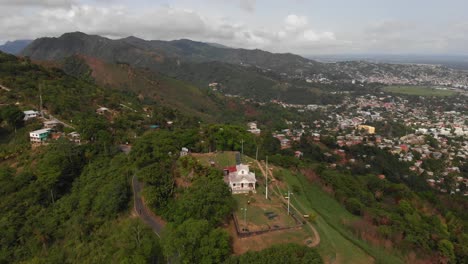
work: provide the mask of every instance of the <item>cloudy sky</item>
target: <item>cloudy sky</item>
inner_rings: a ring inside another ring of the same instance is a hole
[[[65,32],[78,31],[115,38],[125,37],[131,35],[146,39],[161,39],[166,40],[186,38],[208,42],[216,42],[233,47],[258,48],[276,52],[291,52],[306,55],[321,54],[366,53],[413,54],[468,54],[468,1],[464,0],[268,0],[71,0],[0,0],[0,43],[16,39],[30,39],[45,36],[59,36]]]

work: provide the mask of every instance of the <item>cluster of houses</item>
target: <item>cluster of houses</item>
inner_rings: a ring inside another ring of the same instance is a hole
[[[53,119],[49,120],[42,117],[38,111],[28,110],[23,112],[25,117],[24,118],[25,121],[32,120],[38,118],[40,118],[43,124],[43,128],[29,132],[29,138],[32,145],[40,145],[47,144],[48,141],[52,139],[56,140],[60,138],[64,137],[75,143],[80,144],[81,140],[80,134],[76,132],[72,132],[67,134],[63,132],[61,132],[59,127],[62,125],[60,121]]]
[[[277,138],[280,142],[282,150],[283,149],[291,148],[291,145],[293,141],[299,141],[304,131],[303,129],[283,129],[283,130],[273,133],[273,137]],[[250,122],[246,125],[248,126],[247,132],[248,131],[254,134],[258,135],[262,132],[261,131],[257,126],[257,122]],[[292,123],[288,121],[291,125]]]
[[[324,118],[312,121],[306,124],[301,123],[302,131],[313,135],[314,139],[320,140],[320,135],[335,135],[337,147],[344,153],[338,153],[346,156],[342,147],[363,144],[384,149],[398,156],[401,161],[411,163],[410,169],[426,178],[429,184],[442,192],[453,193],[461,192],[464,188],[459,188],[460,185],[468,184],[468,179],[462,177],[457,166],[452,163],[456,160],[466,164],[468,155],[468,118],[465,112],[455,111],[444,111],[430,104],[410,102],[403,97],[386,95],[382,94],[382,96],[368,95],[354,97],[346,96],[344,101],[338,105],[292,105],[279,102],[283,107],[296,109],[300,112],[311,111],[319,111]],[[387,131],[379,131],[368,123],[388,121],[399,124],[407,128],[406,135],[398,138]],[[274,134],[282,143],[282,148],[287,148],[295,139],[293,130],[285,129]],[[441,171],[435,172],[424,170],[422,165],[426,159],[436,159],[443,160],[446,165]],[[453,98],[449,99],[440,98],[441,103],[462,109],[467,107],[462,99]],[[456,185],[450,190],[444,189],[443,185],[445,176],[456,174]],[[426,137],[432,137],[437,142],[437,146],[431,146]],[[295,157],[301,157],[300,151],[295,151]]]

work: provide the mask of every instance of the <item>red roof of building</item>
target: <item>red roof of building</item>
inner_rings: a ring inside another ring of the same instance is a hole
[[[237,171],[236,166],[231,166],[229,167],[225,167],[224,170],[228,170],[230,172],[228,173],[236,172]]]

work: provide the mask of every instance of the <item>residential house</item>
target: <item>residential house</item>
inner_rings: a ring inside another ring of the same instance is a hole
[[[228,183],[232,193],[235,194],[243,193],[256,192],[255,186],[256,184],[256,180],[255,173],[250,172],[248,165],[242,163],[235,166],[229,167],[224,170],[226,175],[225,179],[226,183]]]
[[[47,129],[42,129],[30,132],[30,142],[33,143],[42,143],[46,141],[49,136],[50,132],[50,129],[46,128]]]
[[[370,126],[366,125],[358,125],[358,130],[363,130],[368,134],[375,134],[375,127]]]
[[[50,121],[45,121],[43,122],[44,128],[51,128],[49,129],[56,128],[60,123],[60,122],[56,120],[48,120]]]
[[[249,132],[257,135],[261,133],[261,130],[257,127],[257,123],[255,122],[250,122],[246,124],[249,128],[247,131]]]
[[[77,132],[72,132],[68,134],[69,137],[71,141],[73,141],[75,143],[80,144],[81,142],[81,137],[79,133]]]
[[[28,110],[23,112],[24,114],[24,121],[38,117],[41,114],[37,111],[32,110]]]
[[[180,157],[183,157],[188,155],[189,153],[189,152],[188,148],[184,147],[183,147],[180,152]]]

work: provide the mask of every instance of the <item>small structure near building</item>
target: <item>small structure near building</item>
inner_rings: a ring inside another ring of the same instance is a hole
[[[81,137],[79,133],[77,132],[72,132],[68,134],[70,140],[74,142],[75,143],[80,144],[81,142]]]
[[[261,131],[257,126],[257,123],[255,122],[250,122],[246,125],[250,128],[247,131],[254,134],[258,135],[262,132]]]
[[[224,168],[225,176],[225,181],[229,186],[233,194],[247,193],[252,192],[256,192],[255,186],[256,184],[256,180],[255,173],[249,171],[249,165],[243,164],[239,164],[231,167]]]
[[[281,145],[281,149],[286,149],[291,147],[291,140],[287,139],[288,138],[284,138],[280,140]]]
[[[366,125],[359,125],[358,128],[358,130],[363,130],[368,134],[375,134],[375,127],[370,126]]]
[[[100,115],[103,115],[111,110],[107,109],[109,108],[103,107],[101,107],[97,109],[96,112],[96,113]]]
[[[31,143],[40,144],[45,142],[48,138],[50,133],[50,129],[46,128],[47,129],[42,129],[30,132],[30,139]]]
[[[45,121],[43,122],[44,128],[51,128],[49,129],[56,128],[60,123],[60,122],[56,120],[47,120],[49,121]]]
[[[189,153],[189,152],[188,148],[184,147],[183,147],[180,152],[180,157],[183,157],[188,155]]]
[[[41,114],[37,111],[32,110],[28,110],[23,112],[24,114],[24,121],[26,121],[37,117]]]

